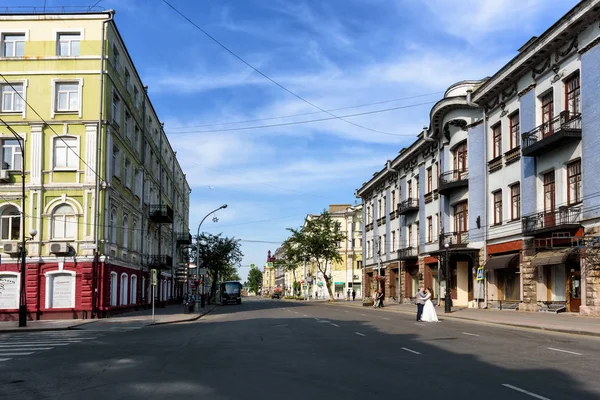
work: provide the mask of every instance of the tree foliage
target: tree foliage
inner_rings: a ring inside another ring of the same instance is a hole
[[[296,269],[304,262],[305,258],[300,247],[292,241],[291,237],[283,242],[281,247],[276,251],[275,256],[275,261],[274,266],[284,268],[282,269],[286,271],[291,271],[293,274],[294,282],[296,282]]]
[[[328,267],[332,262],[341,262],[342,258],[339,252],[339,246],[342,241],[346,239],[346,235],[341,230],[341,224],[331,218],[331,216],[326,210],[320,215],[307,219],[305,225],[299,229],[288,228],[291,234],[287,241],[293,249],[293,254],[302,260],[306,260],[315,264],[324,277],[331,302],[334,298],[331,283],[332,277]]]
[[[254,267],[250,269],[248,277],[248,286],[249,290],[257,294],[258,294],[259,291],[262,284],[262,280],[263,278],[262,273],[258,268]]]
[[[194,250],[198,252],[199,267],[207,268],[211,282],[211,293],[214,294],[216,290],[219,277],[225,280],[239,280],[239,275],[237,275],[237,269],[241,262],[243,256],[240,241],[234,238],[222,237],[222,234],[214,235],[204,233],[200,235],[198,247]]]

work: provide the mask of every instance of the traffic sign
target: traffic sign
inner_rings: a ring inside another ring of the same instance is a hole
[[[156,269],[152,269],[151,271],[152,275],[152,286],[156,286],[157,284],[157,271]]]

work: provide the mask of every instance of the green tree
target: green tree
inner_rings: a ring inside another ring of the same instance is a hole
[[[339,244],[346,239],[346,235],[341,231],[341,224],[333,220],[328,212],[324,211],[321,215],[307,219],[305,225],[300,229],[288,228],[292,234],[288,240],[301,258],[314,263],[322,274],[325,280],[329,296],[329,301],[333,301],[334,297],[331,284],[332,276],[327,267],[333,262],[341,262],[342,258],[339,252]]]
[[[296,276],[296,272],[297,268],[301,265],[304,260],[304,256],[299,246],[292,241],[290,237],[283,242],[281,247],[276,251],[275,256],[275,266],[283,268],[286,271],[292,271],[294,283],[297,281]]]
[[[200,266],[208,269],[208,274],[211,281],[211,295],[215,294],[219,278],[226,280],[240,280],[238,279],[226,279],[229,278],[240,278],[237,274],[237,268],[240,264],[243,256],[240,241],[234,238],[222,237],[222,234],[214,235],[204,233],[200,235],[198,248],[197,248]]]
[[[248,277],[248,286],[249,290],[257,294],[258,294],[259,291],[262,285],[262,280],[263,278],[262,273],[258,268],[254,267],[250,269]]]

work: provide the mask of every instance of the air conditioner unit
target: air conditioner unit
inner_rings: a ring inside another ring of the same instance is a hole
[[[9,171],[4,169],[0,170],[0,181],[5,182],[9,181],[10,179]]]
[[[60,243],[52,243],[50,247],[50,253],[57,254],[64,254],[69,253],[70,249],[70,247],[68,243],[64,242]]]
[[[3,244],[3,252],[9,254],[16,254],[20,253],[20,247],[18,242],[8,242]]]

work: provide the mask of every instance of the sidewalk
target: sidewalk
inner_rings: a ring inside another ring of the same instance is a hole
[[[445,314],[443,307],[435,307],[440,319],[450,319],[476,321],[486,323],[565,333],[600,337],[600,317],[586,317],[573,313],[562,313],[558,314],[541,312],[521,312],[509,310],[494,310],[459,308],[454,308],[451,314]],[[416,316],[416,306],[409,304],[389,304],[377,311],[397,312]],[[362,307],[362,301],[340,301],[332,303],[336,305],[360,308],[372,310],[372,307]]]
[[[117,315],[109,318],[82,320],[78,319],[70,320],[51,320],[27,321],[27,327],[18,327],[18,321],[14,321],[0,322],[0,333],[15,332],[44,331],[53,331],[74,329],[91,323],[98,324],[137,322],[147,323],[144,325],[161,325],[182,322],[188,322],[197,320],[212,311],[216,306],[214,305],[208,305],[199,313],[183,314],[183,304],[177,304],[155,309],[155,319],[152,323],[151,309],[134,311]]]

